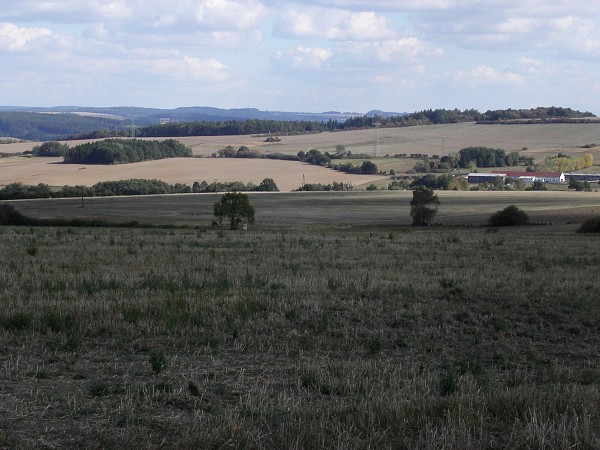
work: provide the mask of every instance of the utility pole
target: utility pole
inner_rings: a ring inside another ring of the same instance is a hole
[[[377,121],[373,124],[375,128],[375,138],[374,149],[375,157],[378,157],[379,149],[379,127],[381,124],[381,123]]]

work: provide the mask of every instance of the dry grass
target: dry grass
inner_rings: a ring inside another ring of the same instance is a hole
[[[497,125],[478,125],[471,123],[451,124],[383,129],[379,130],[379,154],[419,153],[436,154],[455,152],[467,146],[485,146],[504,149],[508,151],[520,151],[525,147],[529,148],[524,155],[537,157],[562,151],[597,154],[600,149],[581,149],[582,146],[595,143],[600,145],[600,130],[597,124]],[[354,153],[362,153],[373,154],[375,149],[375,130],[357,130],[292,136],[284,136],[281,143],[268,145],[264,140],[265,136],[237,136],[193,137],[177,138],[182,142],[192,148],[195,154],[207,156],[228,145],[238,147],[243,145],[267,151],[295,154],[299,151],[317,148],[322,151],[334,151],[337,144],[343,144]],[[29,144],[8,144],[0,146],[0,151],[5,153],[20,152],[32,148],[36,143]],[[69,145],[75,145],[85,141],[69,141]]]
[[[211,230],[163,230],[2,228],[0,295],[3,307],[0,316],[0,447],[173,448],[434,448],[463,449],[494,448],[596,448],[600,445],[598,289],[596,237],[538,227],[488,233],[483,229],[396,229],[356,231],[320,226],[234,232]]]
[[[258,185],[264,178],[273,178],[281,191],[290,191],[298,188],[302,185],[303,177],[307,183],[319,183],[328,184],[334,181],[358,185],[380,179],[382,176],[358,175],[348,174],[313,165],[290,161],[253,159],[178,158],[129,164],[111,165],[95,165],[61,164],[61,158],[15,158],[0,159],[0,185],[18,182],[28,185],[43,183],[53,186],[74,185],[85,185],[89,186],[102,181],[112,181],[135,178],[158,179],[168,183],[184,183],[191,186],[195,181],[241,181],[245,183],[252,182]]]
[[[350,227],[374,227],[407,225],[411,223],[409,203],[413,194],[408,191],[387,191],[365,192],[350,192],[250,193],[251,202],[256,210],[256,219],[259,226],[286,226],[290,224]],[[441,204],[436,221],[448,225],[484,225],[491,214],[509,205],[513,204],[527,212],[533,222],[542,223],[553,223],[553,227],[567,227],[574,228],[585,219],[600,214],[600,194],[595,192],[535,192],[437,191]],[[25,214],[37,217],[97,218],[121,222],[136,220],[142,223],[177,224],[208,226],[213,218],[213,204],[220,198],[220,194],[183,194],[183,195],[106,198],[90,198],[85,200],[85,208],[80,208],[81,199],[47,199],[14,202],[15,206]]]
[[[281,190],[287,191],[298,188],[302,182],[302,174],[306,175],[306,182],[315,183],[350,182],[356,185],[365,185],[380,177],[354,176],[296,163],[264,160],[162,160],[122,166],[103,167],[55,164],[60,159],[12,158],[0,158],[0,185],[15,182],[30,184],[45,183],[56,186],[81,184],[90,185],[96,182],[132,178],[156,178],[171,183],[177,182],[190,184],[196,181],[239,181],[259,183],[265,178],[274,178]],[[379,156],[407,153],[438,154],[456,152],[467,146],[486,146],[513,151],[542,160],[547,156],[562,152],[578,156],[589,152],[600,162],[600,147],[585,150],[582,146],[600,142],[600,132],[597,124],[503,125],[481,125],[464,123],[454,124],[385,129],[379,131]],[[266,152],[293,154],[313,148],[333,152],[340,143],[354,153],[375,154],[375,130],[357,130],[282,137],[282,143],[268,145],[262,136],[230,136],[177,138],[190,147],[196,156],[208,156],[229,144],[237,148],[243,145]],[[414,160],[410,159],[397,161],[386,157],[375,161],[382,170],[406,170],[414,165]],[[8,144],[0,146],[0,152],[9,153],[31,149],[36,143],[24,144]],[[69,145],[76,145],[85,141],[68,141]]]

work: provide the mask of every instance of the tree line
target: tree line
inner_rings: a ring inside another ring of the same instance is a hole
[[[467,147],[462,149],[457,153],[451,153],[440,158],[437,154],[432,157],[424,155],[423,159],[419,161],[414,165],[413,170],[418,173],[442,173],[447,172],[453,169],[466,169],[473,170],[478,167],[495,167],[526,166],[532,170],[534,163],[534,158],[521,156],[518,152],[506,152],[505,150],[479,146],[477,147]]]
[[[64,162],[76,164],[113,164],[130,163],[176,157],[192,157],[192,152],[190,148],[173,139],[169,139],[164,141],[132,139],[107,139],[100,141],[92,142],[78,145],[68,149],[64,155]]]
[[[83,116],[75,114],[51,114],[27,112],[6,111],[0,113],[0,136],[8,136],[13,138],[37,141],[47,141],[65,138],[72,135],[86,133],[90,133],[96,130],[114,130],[123,126],[124,122],[119,120],[100,117]]]
[[[192,186],[181,183],[170,184],[156,179],[136,179],[100,182],[92,186],[66,186],[56,189],[42,183],[35,185],[25,185],[21,183],[11,183],[0,190],[0,200],[34,199],[39,198],[61,198],[140,195],[224,192],[253,191],[280,191],[272,178],[265,178],[260,184],[239,182],[241,181],[207,183],[206,181],[194,182]]]
[[[591,113],[559,107],[539,107],[530,109],[489,110],[483,113],[475,109],[427,109],[411,113],[386,117],[377,115],[371,116],[366,115],[349,118],[342,122],[332,119],[325,121],[283,121],[259,119],[214,121],[172,122],[141,127],[136,130],[136,135],[140,137],[163,137],[208,136],[263,134],[285,135],[370,128],[376,127],[391,128],[412,126],[469,122],[492,123],[510,119],[556,119],[560,118],[569,119],[596,117]],[[108,129],[70,137],[74,139],[84,139],[114,136],[115,132],[126,136],[127,130],[112,132]]]
[[[357,166],[351,163],[332,164],[332,159],[341,159],[340,152],[343,146],[339,146],[335,154],[323,153],[317,149],[311,149],[307,151],[301,151],[294,155],[289,155],[278,153],[271,153],[263,154],[256,150],[250,149],[246,146],[241,146],[237,150],[232,146],[227,146],[217,151],[212,156],[226,158],[261,158],[304,162],[309,164],[321,166],[348,173],[361,174],[377,174],[379,170],[376,164],[369,160],[363,161],[361,165]],[[351,153],[344,150],[345,157],[349,157]],[[368,155],[355,155],[358,157],[365,157]]]

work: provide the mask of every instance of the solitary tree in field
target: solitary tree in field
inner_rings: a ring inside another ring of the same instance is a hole
[[[233,230],[237,229],[239,225],[245,222],[250,223],[254,223],[254,218],[255,210],[250,204],[249,199],[247,194],[239,193],[226,193],[220,198],[222,199],[214,204],[214,214],[221,223],[226,216],[230,221],[230,228]]]
[[[410,203],[411,208],[410,213],[413,219],[413,225],[427,225],[432,222],[438,211],[439,199],[432,189],[430,189],[424,186],[417,186],[413,192],[413,197]]]
[[[502,210],[498,211],[491,215],[488,221],[491,226],[513,226],[526,225],[529,221],[528,215],[523,211],[514,205],[510,205]]]

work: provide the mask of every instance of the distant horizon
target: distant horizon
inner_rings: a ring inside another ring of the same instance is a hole
[[[425,107],[411,111],[389,111],[378,108],[372,108],[366,111],[347,111],[331,109],[320,111],[300,111],[288,109],[262,109],[252,106],[224,108],[218,106],[202,105],[184,105],[171,108],[153,107],[126,105],[97,106],[93,105],[70,105],[66,104],[46,105],[6,105],[0,104],[0,111],[11,108],[20,109],[54,109],[58,108],[99,109],[109,109],[126,108],[152,110],[158,110],[173,111],[179,109],[205,108],[225,111],[246,110],[255,110],[261,112],[301,114],[314,115],[330,115],[334,114],[347,115],[365,115],[374,111],[381,112],[385,114],[400,115],[410,114],[428,110],[451,110],[458,109],[462,111],[467,110],[476,110],[482,113],[487,111],[502,110],[527,110],[539,108],[555,107],[560,108],[567,108],[584,113],[588,112],[597,115],[595,112],[588,109],[579,109],[566,105],[537,105],[532,107],[522,108],[509,107],[505,108],[488,108],[484,109],[472,108],[461,108]]]

